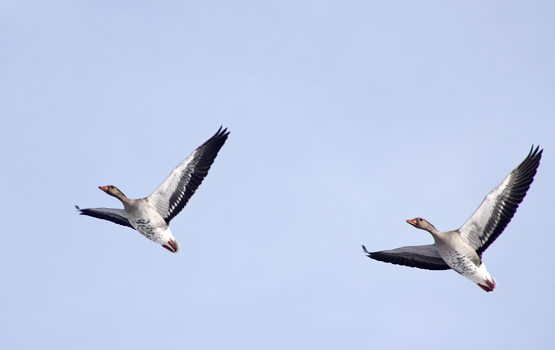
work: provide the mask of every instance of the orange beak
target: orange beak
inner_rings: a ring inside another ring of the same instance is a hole
[[[99,190],[100,189],[106,192],[108,191],[108,186],[99,186]]]
[[[412,226],[416,227],[417,221],[416,219],[411,219],[413,220],[406,220],[407,223],[412,225]]]

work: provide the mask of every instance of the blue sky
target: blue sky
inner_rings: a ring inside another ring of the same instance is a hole
[[[479,348],[500,349],[547,348],[555,342],[552,324],[554,318],[553,211],[555,205],[552,185],[555,120],[555,3],[548,1],[425,1],[388,1],[154,2],[22,1],[0,3],[0,153],[3,165],[2,243],[0,247],[0,341],[3,349],[122,349],[182,348],[195,349],[382,349]],[[421,215],[442,231],[459,228],[493,188],[526,157],[532,144],[539,144],[546,150],[534,182],[509,227],[482,257],[500,286],[494,293],[487,293],[453,271],[426,271],[377,262],[362,254],[361,243],[371,251],[431,243],[431,236],[404,223]],[[126,227],[78,215],[73,207],[121,207],[120,203],[97,188],[101,185],[116,185],[131,198],[147,197],[188,154],[215,133],[221,124],[232,131],[203,184],[171,227],[183,250],[175,256]]]

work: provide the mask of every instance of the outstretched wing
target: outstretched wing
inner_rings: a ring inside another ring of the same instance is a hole
[[[85,215],[93,217],[110,221],[120,225],[126,226],[134,229],[127,218],[124,209],[100,208],[91,208],[81,209],[76,205],[77,210],[79,210],[81,215]]]
[[[458,231],[463,239],[480,255],[492,244],[503,231],[514,215],[519,205],[524,198],[533,180],[540,162],[543,150],[539,150],[539,146],[535,148],[533,146],[525,160],[504,179],[502,183],[486,196],[484,200],[474,213]]]
[[[229,134],[226,129],[220,128],[217,133],[194,151],[181,163],[175,168],[169,176],[151,195],[146,198],[149,204],[153,206],[168,224],[185,206],[205,178],[219,151],[226,141]]]
[[[432,270],[446,270],[450,268],[441,257],[439,253],[434,245],[425,245],[421,246],[411,246],[403,247],[391,250],[387,250],[375,252],[368,252],[363,245],[363,248],[368,257],[380,261],[417,268]]]

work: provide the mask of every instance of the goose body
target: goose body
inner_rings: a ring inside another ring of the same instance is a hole
[[[495,280],[487,270],[485,265],[482,261],[481,258],[471,246],[463,240],[458,231],[443,232],[436,230],[434,226],[424,219],[420,218],[409,220],[406,222],[417,228],[425,230],[431,233],[434,239],[434,246],[440,256],[448,267],[474,282],[484,290],[490,292],[494,290],[497,284]]]
[[[180,253],[180,245],[173,235],[169,227],[170,221],[182,210],[206,176],[219,151],[224,144],[229,134],[226,129],[220,128],[216,134],[190,154],[187,158],[176,167],[165,181],[148,197],[139,199],[128,199],[116,186],[100,186],[99,188],[108,194],[117,198],[122,202],[124,209],[102,208],[93,208],[81,209],[77,207],[81,214],[114,222],[121,225],[130,227],[136,230],[148,239],[161,245],[172,253]]]
[[[488,271],[482,260],[482,254],[503,231],[514,215],[519,205],[525,196],[535,176],[543,151],[533,147],[524,161],[505,178],[502,183],[486,196],[482,203],[475,212],[458,230],[443,232],[438,230],[425,219],[417,218],[406,221],[413,226],[430,232],[434,240],[434,244],[430,245],[404,247],[385,251],[369,252],[362,246],[368,257],[380,261],[412,267],[433,270],[443,270],[452,269],[470,280],[487,292],[491,292],[496,289],[497,283]]]

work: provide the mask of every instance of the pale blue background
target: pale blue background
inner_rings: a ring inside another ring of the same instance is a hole
[[[306,349],[547,349],[555,342],[554,188],[555,120],[555,3],[551,1],[116,1],[21,1],[0,2],[0,134],[2,239],[0,245],[0,348],[5,349]],[[505,233],[485,252],[484,259],[500,288],[490,295],[452,271],[441,272],[412,269],[370,260],[362,253],[361,244],[372,250],[431,243],[431,236],[406,224],[404,220],[424,216],[440,230],[456,229],[473,213],[485,195],[525,158],[532,144],[540,144],[546,151],[532,188]],[[131,198],[147,197],[188,154],[215,133],[221,124],[232,132],[203,184],[171,227],[183,250],[175,256],[125,227],[76,214],[74,207],[121,207],[120,202],[98,190],[98,185],[116,185]]]

